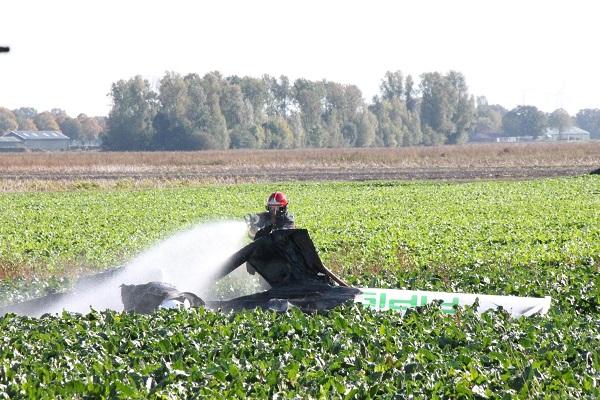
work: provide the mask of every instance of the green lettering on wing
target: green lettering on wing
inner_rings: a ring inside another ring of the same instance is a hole
[[[459,303],[459,299],[458,297],[454,297],[450,302],[445,302],[441,304],[442,311],[446,314],[455,314],[456,312],[454,306],[457,306]]]
[[[381,294],[380,292],[380,297],[379,308],[381,309],[385,308],[386,302],[386,294],[387,293],[383,292]]]
[[[403,312],[409,308],[413,308],[419,306],[424,306],[429,303],[429,299],[427,295],[422,295],[414,294],[409,297],[395,297],[389,293],[383,292],[363,292],[361,302],[371,308],[380,310],[389,309],[396,311]],[[446,314],[455,314],[456,311],[454,307],[455,306],[459,305],[459,297],[453,297],[450,301],[441,303],[442,312]]]
[[[415,294],[416,295],[412,295],[409,299],[390,299],[389,304],[389,308],[393,310],[400,311],[404,311],[409,308],[416,307],[417,305],[418,296]]]
[[[363,299],[362,303],[367,305],[371,308],[377,308],[377,302],[376,293],[372,292],[363,292],[363,294],[362,299]]]

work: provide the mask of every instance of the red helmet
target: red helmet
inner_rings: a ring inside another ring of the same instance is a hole
[[[285,194],[282,192],[276,191],[278,192],[273,192],[269,197],[267,201],[267,208],[272,206],[285,207],[288,205],[288,201]]]

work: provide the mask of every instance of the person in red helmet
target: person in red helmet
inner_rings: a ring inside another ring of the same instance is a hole
[[[270,194],[266,203],[266,212],[246,216],[246,221],[249,227],[249,234],[255,240],[263,236],[270,234],[272,231],[284,229],[295,229],[294,217],[288,212],[287,207],[289,203],[286,196],[283,192],[276,191]]]

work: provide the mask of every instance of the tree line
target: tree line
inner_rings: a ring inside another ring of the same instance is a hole
[[[0,106],[0,135],[7,132],[15,130],[28,131],[61,131],[67,136],[73,140],[79,141],[83,144],[93,142],[106,131],[106,117],[89,117],[85,114],[80,114],[75,118],[70,117],[64,110],[56,108],[50,111],[38,112],[35,108],[29,107],[22,107],[14,110],[10,110]]]
[[[592,138],[600,138],[600,109],[582,109],[573,117],[565,110],[560,108],[550,113],[545,113],[530,105],[520,105],[509,111],[498,105],[488,105],[485,97],[478,97],[477,102],[477,108],[475,121],[472,130],[472,134],[496,134],[502,136],[530,136],[537,138],[546,132],[547,128],[552,128],[558,133],[563,132],[573,125],[590,132]]]
[[[102,139],[106,148],[124,150],[171,150],[249,148],[308,148],[331,147],[392,147],[424,144],[461,143],[466,141],[475,113],[474,100],[468,93],[464,76],[457,72],[423,74],[418,88],[410,75],[405,77],[400,71],[386,73],[381,83],[381,91],[370,104],[366,103],[359,88],[354,85],[345,85],[330,81],[290,80],[284,76],[277,78],[266,76],[259,78],[230,76],[225,78],[218,72],[208,73],[202,77],[196,74],[181,75],[173,72],[166,73],[159,82],[157,91],[152,90],[150,83],[138,76],[127,81],[122,80],[112,85],[113,107],[107,119],[108,130]]]
[[[454,71],[446,73],[433,72],[420,74],[418,84],[410,74],[406,76],[400,71],[388,71],[381,81],[379,93],[367,104],[359,87],[325,80],[317,81],[298,79],[292,82],[285,75],[277,78],[266,75],[260,78],[231,76],[223,77],[218,71],[203,75],[166,72],[155,87],[140,76],[116,82],[111,85],[112,108],[107,118],[81,115],[72,119],[59,109],[38,113],[32,107],[15,110],[0,109],[0,132],[12,129],[62,130],[67,136],[82,140],[100,136],[105,150],[185,150],[247,148],[389,147],[464,143],[475,135],[540,136],[549,126],[561,131],[574,124],[591,132],[594,137],[600,137],[600,109],[581,109],[574,118],[561,108],[547,114],[530,105],[519,106],[509,111],[499,105],[490,105],[484,97],[475,98],[469,94],[464,74]]]

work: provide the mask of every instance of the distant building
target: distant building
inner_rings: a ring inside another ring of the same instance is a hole
[[[527,142],[531,142],[535,140],[536,139],[532,136],[514,136],[510,137],[500,137],[496,138],[496,142],[503,143],[508,143]]]
[[[498,138],[502,136],[501,133],[489,133],[478,132],[471,134],[469,141],[472,142],[483,143],[496,142]]]
[[[100,137],[87,140],[72,140],[70,144],[70,150],[99,150],[102,146],[102,141]]]
[[[0,137],[0,151],[4,152],[19,151],[24,151],[25,149],[23,144],[22,141],[17,138],[13,137]]]
[[[542,137],[546,140],[555,141],[585,141],[590,140],[590,133],[587,131],[577,127],[573,126],[565,129],[561,132],[555,128],[548,128]]]
[[[69,150],[70,138],[58,131],[10,131],[3,136],[3,138],[15,138],[21,142],[24,147],[30,150],[53,151],[62,151]]]
[[[565,129],[561,133],[555,128],[549,128],[541,135],[536,138],[532,136],[517,136],[507,137],[505,136],[497,137],[495,141],[502,143],[530,142],[537,141],[585,141],[590,140],[590,133],[580,128],[574,126]]]

